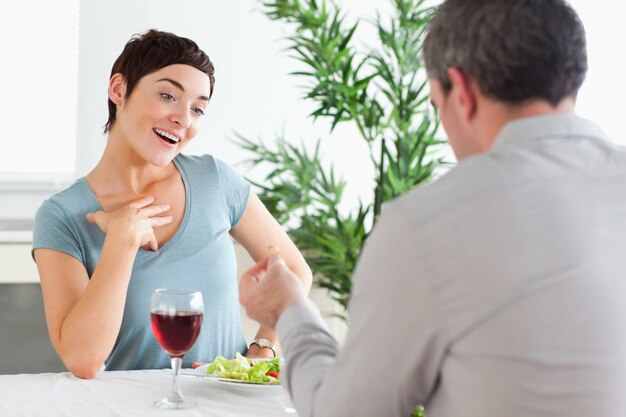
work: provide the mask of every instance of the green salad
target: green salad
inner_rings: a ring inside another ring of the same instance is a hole
[[[273,384],[280,384],[279,375],[279,359],[275,358],[264,360],[252,361],[246,358],[239,353],[236,353],[236,359],[227,359],[222,356],[218,356],[207,368],[207,374],[211,375],[215,375],[221,378],[227,378],[256,383]]]

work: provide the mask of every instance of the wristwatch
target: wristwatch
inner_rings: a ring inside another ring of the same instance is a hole
[[[276,346],[269,340],[265,338],[258,338],[253,341],[252,341],[250,345],[251,345],[255,344],[261,348],[266,348],[270,349],[273,353],[274,357],[276,357]]]

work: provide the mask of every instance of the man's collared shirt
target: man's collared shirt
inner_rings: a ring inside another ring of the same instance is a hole
[[[354,287],[350,306],[351,330],[341,351],[318,314],[304,306],[293,306],[283,313],[277,327],[288,365],[283,373],[301,417],[408,416],[417,404],[425,404],[427,417],[622,416],[626,413],[626,190],[626,149],[610,142],[595,124],[571,114],[555,114],[512,121],[501,130],[490,152],[467,158],[435,183],[417,189],[387,205],[363,252],[353,279]]]

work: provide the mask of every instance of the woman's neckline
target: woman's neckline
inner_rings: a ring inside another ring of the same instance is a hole
[[[175,243],[180,237],[186,228],[188,221],[191,208],[191,199],[189,183],[187,173],[179,160],[179,155],[172,160],[172,161],[182,180],[184,186],[185,202],[185,207],[181,223],[173,235],[156,251],[146,250],[141,248],[138,250],[138,254],[158,254],[163,252]],[[78,178],[85,188],[94,207],[95,211],[103,210],[103,208],[86,176]]]

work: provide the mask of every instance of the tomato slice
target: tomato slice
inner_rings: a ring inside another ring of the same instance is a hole
[[[273,371],[268,371],[266,375],[276,378],[280,377],[278,373]]]

